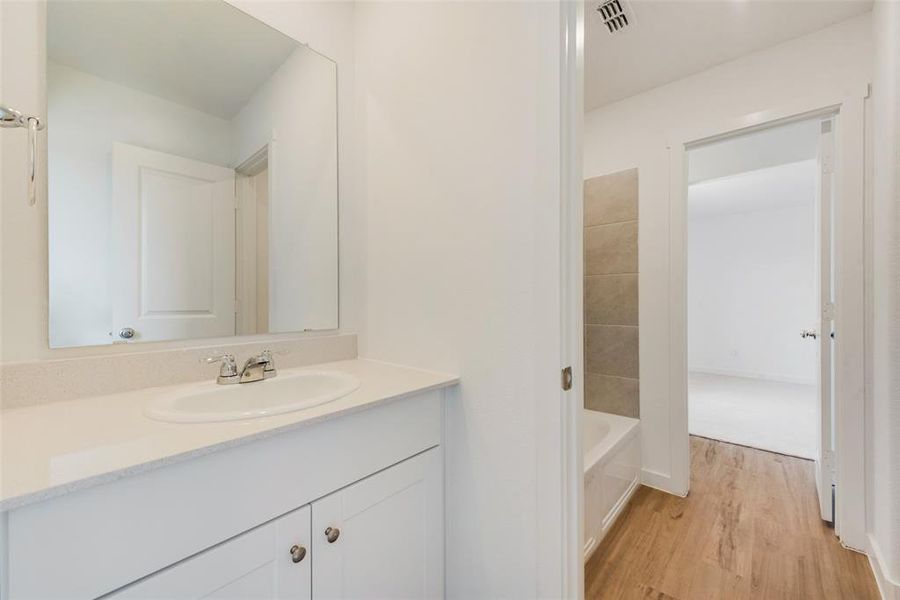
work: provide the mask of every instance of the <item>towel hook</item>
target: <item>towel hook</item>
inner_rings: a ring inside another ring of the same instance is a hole
[[[36,179],[37,131],[45,129],[45,125],[37,116],[27,116],[12,108],[0,106],[0,127],[9,128],[27,128],[28,138],[29,155],[27,176],[28,188],[28,206],[34,206],[36,201]]]

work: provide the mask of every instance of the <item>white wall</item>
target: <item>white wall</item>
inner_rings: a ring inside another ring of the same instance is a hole
[[[187,341],[49,350],[48,345],[47,213],[45,196],[39,199],[37,207],[27,207],[24,175],[26,159],[25,131],[8,129],[0,139],[2,150],[2,185],[0,189],[0,272],[2,276],[0,292],[0,360],[6,362],[44,359],[214,344],[217,340]],[[236,6],[335,60],[338,65],[338,84],[340,196],[341,332],[352,332],[362,329],[364,297],[363,255],[364,215],[357,199],[357,187],[353,176],[356,148],[352,111],[354,71],[353,66],[353,4],[348,2],[286,2],[262,0],[232,0]],[[46,115],[45,36],[45,6],[38,1],[0,4],[0,89],[4,102],[27,113]],[[46,167],[46,153],[41,151],[38,164],[39,180]],[[278,338],[294,338],[298,334],[284,334]]]
[[[820,133],[821,119],[813,118],[789,123],[705,144],[690,150],[690,157],[688,181],[692,183],[813,159],[817,158]]]
[[[266,145],[270,145],[268,168],[272,178],[269,193],[270,244],[269,282],[270,286],[269,331],[282,331],[336,329],[338,325],[338,213],[335,199],[338,194],[337,167],[337,147],[336,64],[306,48],[298,48],[256,93],[234,119],[236,144],[232,164],[238,165]]]
[[[232,124],[228,121],[94,76],[60,64],[48,63],[48,121],[54,125],[47,135],[48,145],[49,251],[52,274],[50,278],[50,343],[54,347],[101,344],[108,344],[112,317],[110,272],[112,151],[114,142],[122,142],[224,166],[231,162]]]
[[[669,272],[669,181],[667,139],[674,132],[725,119],[733,119],[776,106],[818,96],[860,95],[872,72],[871,18],[867,14],[633,97],[585,114],[584,174],[585,178],[635,167],[640,169],[641,185],[639,203],[641,227],[639,241],[640,269],[640,360],[642,373],[652,374],[640,387],[644,473],[661,487],[675,491],[667,482],[671,466],[670,404],[668,382],[669,354],[668,282]]]
[[[552,449],[541,447],[540,438],[550,423],[559,421],[559,110],[560,6],[556,3],[363,2],[356,5],[359,129],[365,132],[363,184],[367,206],[367,323],[362,354],[369,357],[461,374],[462,384],[446,405],[446,577],[448,598],[508,598],[559,597],[561,558],[558,522],[551,531],[543,528],[542,492],[559,498],[559,481],[553,488],[540,485],[542,464]]]
[[[818,327],[816,283],[816,234],[815,203],[817,168],[815,160],[785,166],[797,172],[806,189],[780,185],[784,168],[765,169],[692,186],[689,190],[688,255],[688,370],[694,371],[808,384],[815,384],[817,376],[817,343],[800,337],[800,330]],[[741,195],[747,188],[765,190],[767,208],[738,207],[751,210],[690,214],[690,205],[699,193],[714,201]]]
[[[874,188],[873,193],[874,223],[874,263],[873,384],[867,408],[869,437],[868,462],[871,467],[868,479],[868,522],[872,555],[884,576],[893,582],[893,596],[885,589],[885,598],[900,597],[900,399],[900,276],[900,232],[898,204],[900,200],[900,3],[878,0],[873,11],[875,50],[875,78],[873,82],[874,113]],[[882,580],[884,586],[892,584]]]

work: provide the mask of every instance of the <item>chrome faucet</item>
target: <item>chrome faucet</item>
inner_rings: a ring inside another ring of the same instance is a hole
[[[244,365],[243,369],[240,376],[240,383],[246,383],[258,381],[268,378],[274,377],[277,373],[274,366],[274,362],[270,350],[265,350],[258,355],[248,358]]]
[[[216,362],[222,362],[216,382],[222,384],[249,383],[275,377],[277,373],[272,355],[268,349],[258,355],[248,358],[239,374],[235,356],[229,353],[207,357],[204,361],[208,364]]]

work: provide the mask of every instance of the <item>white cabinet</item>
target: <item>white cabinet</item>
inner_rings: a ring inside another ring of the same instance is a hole
[[[433,448],[202,552],[106,596],[107,600],[199,600],[296,600],[441,598],[443,594],[443,482],[440,449]]]
[[[443,465],[441,443],[442,391],[431,390],[379,406],[169,465],[0,513],[0,600],[41,600],[237,598],[435,598],[443,595]],[[297,564],[291,561],[290,548],[296,544],[307,548],[307,556]],[[327,527],[340,532],[332,544],[324,538]],[[54,561],[52,577],[47,577],[47,561],[60,556],[66,559]]]
[[[161,571],[108,596],[109,600],[196,600],[200,598],[218,600],[309,600],[311,593],[310,524],[310,506],[305,506]]]
[[[441,456],[437,449],[432,449],[312,503],[313,535],[313,596],[316,600],[375,598],[440,598],[443,594],[443,495]]]

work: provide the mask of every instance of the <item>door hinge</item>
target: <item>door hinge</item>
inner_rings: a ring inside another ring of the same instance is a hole
[[[571,390],[573,383],[573,371],[571,366],[567,366],[561,370],[561,386],[564,391],[568,391]]]
[[[834,153],[834,137],[833,129],[834,123],[832,119],[827,119],[821,122],[821,150],[820,157],[822,170],[824,174],[833,174],[835,158]]]
[[[822,457],[822,469],[829,478],[829,481],[833,483],[835,479],[836,467],[835,453],[831,450],[823,450]]]

